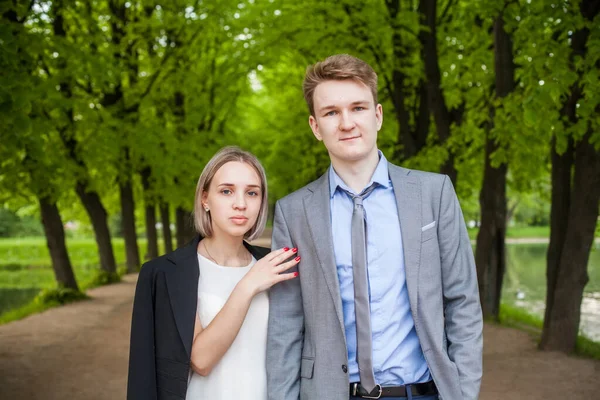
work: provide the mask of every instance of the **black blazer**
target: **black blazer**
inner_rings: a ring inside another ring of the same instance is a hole
[[[196,237],[191,243],[173,252],[150,261],[144,264],[138,278],[133,307],[127,396],[127,400],[175,400],[185,399],[190,368],[190,361],[194,327],[196,315],[199,272],[197,249],[200,237]],[[245,242],[245,246],[257,260],[263,257],[271,251],[267,248],[252,246]]]

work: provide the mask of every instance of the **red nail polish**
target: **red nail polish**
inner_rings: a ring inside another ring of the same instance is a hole
[[[284,249],[283,250],[287,252],[289,249],[288,247],[284,247]]]
[[[295,254],[296,253],[298,249],[297,248],[293,248],[292,250]]]
[[[299,256],[295,258],[295,261],[300,261],[301,257]]]
[[[299,275],[298,272],[294,272],[293,275],[295,277],[297,277]]]

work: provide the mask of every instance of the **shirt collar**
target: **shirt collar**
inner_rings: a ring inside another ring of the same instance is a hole
[[[375,183],[387,189],[390,185],[388,166],[388,161],[380,150],[378,150],[379,157],[379,161],[369,183],[364,187],[367,188]],[[330,165],[329,172],[330,196],[332,199],[338,187],[353,193],[355,192],[347,186],[335,171],[332,164]]]

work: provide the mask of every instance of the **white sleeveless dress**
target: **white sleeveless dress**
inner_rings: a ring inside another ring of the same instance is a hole
[[[217,400],[267,400],[266,375],[266,342],[269,306],[267,292],[261,292],[253,298],[246,317],[236,338],[229,349],[206,378],[191,371],[185,400],[202,400],[206,399]],[[224,305],[235,286],[240,281],[256,262],[254,257],[249,265],[244,267],[223,267],[198,254],[200,273],[198,289],[198,314],[203,327],[206,328]]]

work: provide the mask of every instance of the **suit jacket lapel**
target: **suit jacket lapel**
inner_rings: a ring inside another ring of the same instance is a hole
[[[404,255],[404,261],[407,285],[413,317],[416,321],[418,309],[418,276],[420,264],[422,215],[421,214],[421,194],[420,181],[417,177],[411,176],[409,170],[389,164],[389,174],[394,188],[400,225]]]
[[[328,173],[326,173],[308,189],[313,192],[304,198],[304,206],[308,224],[319,262],[328,288],[331,295],[339,322],[345,339],[345,330],[337,270],[333,248],[332,229],[330,217],[330,193]]]
[[[168,258],[176,264],[173,268],[165,273],[170,302],[178,331],[188,356],[191,357],[191,349],[196,315],[197,303],[199,271],[199,267],[197,255],[197,246],[201,237],[196,237],[192,242],[170,254]]]

